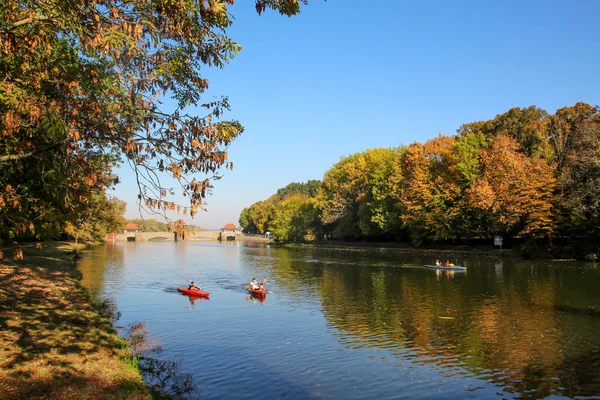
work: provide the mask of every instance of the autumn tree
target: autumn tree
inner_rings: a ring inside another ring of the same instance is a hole
[[[296,218],[309,216],[310,202],[303,203],[291,193],[302,193],[305,188],[302,184],[293,183],[279,190],[277,194],[244,210],[240,216],[240,224],[258,232],[274,228],[284,241],[301,234],[292,230],[297,226],[308,226],[339,239],[404,238],[407,234],[414,245],[436,241],[488,238],[496,234],[526,237],[536,248],[540,238],[552,239],[555,234],[566,241],[576,256],[596,259],[600,253],[600,233],[597,228],[600,224],[600,177],[599,173],[600,115],[598,108],[579,102],[575,106],[560,108],[553,116],[538,107],[514,108],[488,121],[480,121],[462,125],[454,137],[440,136],[424,143],[415,143],[405,148],[371,149],[342,158],[326,172],[314,203],[320,221],[307,224]]]
[[[570,135],[569,145],[562,158],[562,166],[559,176],[560,197],[562,210],[561,227],[570,239],[571,245],[576,255],[589,255],[593,259],[600,257],[600,119],[592,119],[579,124],[574,129]]]
[[[402,221],[410,233],[412,244],[419,245],[425,240],[444,240],[454,236],[454,224],[461,211],[459,205],[462,192],[455,171],[452,167],[452,153],[456,138],[445,136],[439,136],[436,138],[428,141],[424,144],[414,143],[407,148],[403,161],[406,186],[401,195]]]
[[[558,172],[562,169],[563,165],[568,154],[572,149],[572,145],[573,137],[580,125],[586,121],[600,118],[600,109],[585,103],[579,102],[573,106],[560,108],[555,114],[550,117],[549,126],[549,139],[553,147],[554,157]]]
[[[110,169],[118,159],[131,166],[136,173],[140,204],[156,211],[181,210],[167,197],[176,190],[164,183],[165,173],[179,182],[180,189],[190,202],[181,212],[193,215],[203,207],[203,199],[212,189],[211,181],[220,177],[220,168],[232,168],[233,164],[228,160],[227,147],[244,129],[238,122],[220,119],[229,106],[227,97],[206,101],[201,97],[209,85],[202,72],[205,67],[224,67],[242,48],[225,35],[233,20],[228,9],[236,0],[160,0],[149,2],[138,0],[60,0],[52,1],[6,0],[0,4],[0,176],[0,225],[7,227],[12,235],[41,230],[44,224],[75,220],[89,209],[87,205],[92,195],[115,183]],[[288,16],[298,13],[303,0],[256,0],[255,5],[259,14],[270,8]]]
[[[555,201],[553,196],[556,188],[556,180],[554,174],[554,167],[548,164],[548,161],[540,157],[528,157],[519,151],[519,144],[515,139],[505,135],[499,135],[494,140],[490,148],[482,151],[482,175],[468,191],[469,200],[472,207],[491,212],[493,224],[489,226],[494,232],[526,235],[532,238],[549,235],[555,227],[553,215]]]

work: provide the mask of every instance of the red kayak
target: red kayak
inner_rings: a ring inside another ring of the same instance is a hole
[[[209,292],[206,292],[198,290],[182,288],[177,288],[178,291],[182,293],[187,295],[200,297],[204,297],[208,298],[210,294]]]
[[[248,290],[250,293],[251,294],[258,297],[265,297],[266,295],[266,291],[264,288],[263,290],[257,289],[253,289],[249,288]]]

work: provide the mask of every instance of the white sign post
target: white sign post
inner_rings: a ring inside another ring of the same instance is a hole
[[[501,236],[494,236],[494,246],[500,246],[500,250],[502,249],[503,241],[503,237]]]

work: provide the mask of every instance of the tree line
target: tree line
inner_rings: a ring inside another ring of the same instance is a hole
[[[468,123],[461,126],[453,137],[440,135],[424,143],[415,142],[407,146],[371,149],[344,157],[325,173],[322,182],[310,181],[306,184],[292,183],[265,200],[257,202],[242,210],[239,221],[244,230],[259,233],[272,232],[276,239],[283,242],[301,241],[312,238],[320,239],[409,241],[413,246],[438,243],[456,243],[486,239],[499,235],[509,238],[521,238],[526,253],[548,250],[556,256],[572,256],[596,259],[600,253],[600,109],[582,102],[561,108],[553,114],[537,107],[513,108],[491,120]]]

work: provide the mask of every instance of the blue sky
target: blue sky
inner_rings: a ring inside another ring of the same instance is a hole
[[[208,211],[186,219],[188,223],[208,228],[218,228],[229,222],[237,224],[240,211],[254,202],[265,199],[289,183],[318,179],[342,157],[371,148],[390,147],[431,139],[439,134],[453,135],[462,123],[489,119],[514,107],[538,106],[552,113],[561,107],[583,101],[595,105],[600,104],[600,31],[597,18],[600,13],[600,0],[543,1],[418,1],[382,0],[375,2],[348,0],[310,0],[300,15],[289,18],[270,12],[258,17],[252,0],[240,0],[231,10],[236,20],[227,33],[245,49],[223,70],[208,69],[206,73],[211,85],[206,101],[223,94],[229,96],[232,112],[226,117],[239,120],[245,127],[245,133],[229,147],[230,160],[234,162],[234,171],[224,171],[224,178],[214,183],[213,195],[206,198]],[[122,181],[114,194],[128,203],[127,218],[139,217],[136,202],[137,193],[131,173],[125,167],[118,170]],[[175,201],[185,204],[185,198],[175,197]]]

